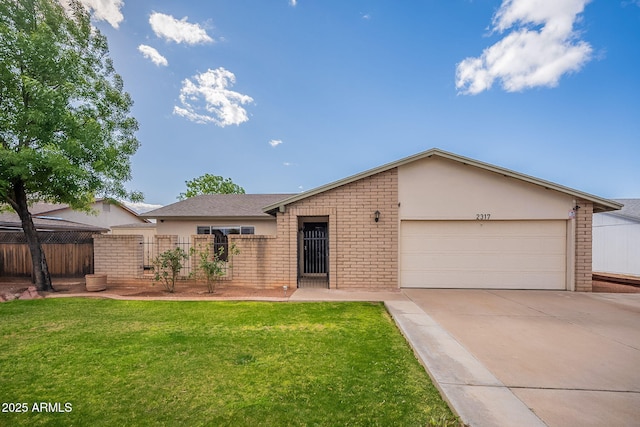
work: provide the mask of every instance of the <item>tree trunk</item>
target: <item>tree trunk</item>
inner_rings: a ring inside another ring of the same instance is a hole
[[[20,217],[23,229],[29,248],[31,256],[33,269],[33,280],[38,291],[53,291],[51,280],[44,252],[41,245],[32,217],[28,209],[28,205],[26,193],[22,182],[14,183],[15,205],[12,203],[14,209]]]

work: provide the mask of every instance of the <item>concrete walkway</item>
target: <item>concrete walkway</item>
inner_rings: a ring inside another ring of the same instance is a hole
[[[294,301],[360,300],[383,301],[410,344],[451,407],[467,425],[476,426],[617,426],[639,425],[640,412],[640,294],[594,294],[542,291],[434,290],[406,290],[402,292],[359,292],[328,290],[299,289],[289,300]]]

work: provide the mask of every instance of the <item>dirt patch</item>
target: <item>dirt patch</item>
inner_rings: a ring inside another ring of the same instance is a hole
[[[114,283],[108,283],[106,291],[92,292],[87,292],[83,278],[73,280],[53,280],[53,286],[56,292],[40,292],[40,294],[49,297],[59,297],[76,295],[81,296],[135,298],[166,299],[255,299],[276,299],[287,298],[292,295],[294,290],[287,290],[286,295],[282,288],[252,289],[248,288],[224,286],[217,286],[215,293],[209,293],[205,284],[200,285],[194,284],[177,284],[174,293],[169,293],[160,284],[154,285],[149,284],[129,285]],[[0,280],[0,295],[17,295],[25,291],[32,284],[27,280],[17,279],[13,281]]]
[[[610,282],[604,281],[593,280],[593,292],[608,293],[640,293],[640,287],[631,285]]]
[[[171,293],[159,287],[149,288],[146,287],[142,289],[134,287],[107,285],[107,292],[122,296],[159,298],[157,297],[186,298],[209,298],[213,297],[218,298],[250,298],[254,297],[265,298],[278,298],[286,296],[285,295],[282,289],[250,289],[234,287],[218,287],[215,292],[211,293],[207,291],[206,286],[198,287],[176,287],[175,292]],[[286,297],[292,294],[288,291]]]

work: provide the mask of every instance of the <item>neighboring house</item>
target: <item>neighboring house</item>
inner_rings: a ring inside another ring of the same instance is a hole
[[[29,210],[44,248],[51,276],[81,276],[93,272],[94,255],[93,250],[93,235],[110,233],[112,226],[135,223],[143,226],[149,222],[137,216],[135,212],[122,204],[100,199],[91,204],[92,214],[73,210],[66,204],[36,203],[30,206]],[[14,211],[0,212],[0,275],[21,276],[31,274],[31,260],[19,217]]]
[[[593,272],[608,273],[623,275],[640,276],[640,199],[615,199],[616,202],[624,204],[622,210],[595,214],[593,220]]]
[[[113,201],[98,199],[91,205],[92,213],[88,213],[74,210],[65,204],[36,203],[29,208],[33,218],[49,219],[60,219],[93,226],[109,230],[114,226],[137,223],[141,224],[150,222],[138,216],[138,214],[123,204]]]
[[[293,287],[319,286],[338,289],[446,288],[592,290],[592,214],[620,209],[620,203],[492,165],[436,149],[432,149],[296,195],[254,195],[200,196],[146,213],[144,217],[157,219],[157,236],[168,234],[184,236],[202,233],[220,234],[236,245],[240,253],[233,257],[232,275],[227,283],[232,286],[259,287]],[[107,237],[96,250],[105,260],[95,269],[123,277],[142,277],[139,236],[115,236],[128,246],[133,258],[130,266],[123,265],[122,258],[109,257]]]
[[[177,235],[180,241],[188,241],[192,235],[215,235],[217,241],[226,240],[226,236],[235,234],[254,235],[276,235],[276,217],[262,211],[263,207],[282,200],[292,196],[291,194],[208,194],[193,197],[141,214],[141,218],[156,219],[156,235]]]

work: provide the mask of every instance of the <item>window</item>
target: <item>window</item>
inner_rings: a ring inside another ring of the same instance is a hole
[[[228,235],[247,234],[255,234],[255,227],[251,226],[232,226],[228,227],[210,226],[197,226],[197,234],[202,235],[214,235],[213,243],[214,247],[214,252],[217,253],[220,247],[225,247],[221,258],[225,261],[227,260],[228,241]]]
[[[248,234],[252,235],[255,234],[255,226],[231,226],[227,227],[211,226],[197,226],[197,234],[209,234],[222,235],[226,236],[232,234],[241,234],[243,235]]]

